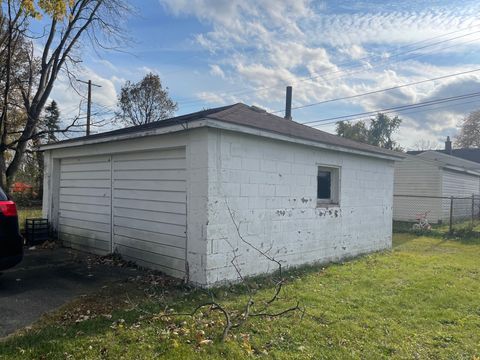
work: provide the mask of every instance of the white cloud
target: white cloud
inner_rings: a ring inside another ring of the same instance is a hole
[[[87,85],[82,83],[74,82],[75,90],[66,76],[63,75],[58,77],[50,96],[50,101],[54,100],[58,103],[63,123],[63,126],[67,126],[71,123],[73,118],[80,116],[81,118],[80,123],[85,120],[87,105],[86,99],[87,97]],[[92,86],[92,122],[96,123],[102,119],[108,119],[112,118],[117,99],[116,85],[118,84],[118,78],[114,77],[110,78],[103,77],[88,67],[83,69],[79,69],[76,75],[77,78],[85,81],[90,79],[93,83],[102,86],[100,87]],[[102,131],[109,130],[111,125],[106,126],[108,127],[101,128]],[[97,131],[101,130],[94,127],[91,131]]]
[[[477,19],[480,4],[472,3],[467,6],[461,2],[443,5],[407,3],[380,6],[362,2],[339,4],[332,2],[273,0],[234,0],[230,1],[212,0],[159,0],[167,10],[177,16],[193,16],[211,28],[195,36],[197,43],[215,56],[215,64],[210,65],[210,74],[223,80],[231,86],[236,86],[237,90],[224,92],[198,91],[197,98],[212,104],[225,104],[233,100],[259,104],[270,109],[283,107],[285,85],[294,85],[294,105],[306,104],[334,98],[347,96],[471,69],[479,65],[471,64],[446,65],[435,61],[439,54],[465,52],[467,48],[480,50],[480,23]],[[370,111],[474,91],[480,80],[476,75],[427,83],[332,104],[327,108],[331,113],[336,105],[341,112],[349,108]],[[418,136],[437,142],[447,133],[455,132],[460,118],[475,105],[465,104],[456,106],[432,108],[400,115],[405,120],[398,138],[412,146]],[[316,118],[325,117],[323,107],[318,107]],[[426,38],[435,38],[426,43]]]
[[[225,78],[225,74],[224,73],[220,66],[217,64],[211,64],[210,67],[210,74],[217,76],[223,79]]]

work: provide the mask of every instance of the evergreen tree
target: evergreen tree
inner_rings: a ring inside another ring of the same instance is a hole
[[[43,118],[41,131],[45,131],[46,135],[42,137],[48,143],[56,142],[58,139],[56,133],[60,128],[60,113],[57,102],[54,99],[45,109],[45,114]]]

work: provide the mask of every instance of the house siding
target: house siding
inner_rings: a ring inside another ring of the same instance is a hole
[[[397,221],[416,221],[416,215],[422,213],[428,212],[428,218],[430,222],[437,222],[443,220],[441,207],[442,201],[439,197],[442,197],[441,176],[441,170],[437,164],[423,160],[417,157],[412,156],[395,163],[394,191],[395,197],[394,196],[393,219]],[[406,196],[397,196],[399,195],[408,195]]]
[[[444,169],[442,172],[442,196],[447,197],[469,197],[473,194],[478,195],[480,194],[480,176],[467,174]],[[453,213],[454,219],[470,218],[472,213],[471,203],[470,199],[460,199],[454,200]],[[449,219],[450,213],[450,200],[444,200],[442,208],[443,210],[443,215],[445,220]],[[478,214],[478,209],[474,209]]]
[[[227,280],[237,280],[238,276],[231,263],[235,252],[237,256],[236,261],[244,276],[265,273],[276,269],[275,264],[267,260],[254,249],[241,240],[236,231],[236,223],[243,238],[257,248],[280,260],[285,267],[310,263],[334,261],[364,253],[391,247],[392,228],[393,161],[378,159],[326,150],[222,130],[209,129],[208,144],[208,200],[207,259],[206,268],[208,285]],[[316,200],[317,188],[317,170],[320,165],[340,167],[340,206],[318,208]]]

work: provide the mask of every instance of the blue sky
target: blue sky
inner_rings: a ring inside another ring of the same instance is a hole
[[[177,115],[240,101],[273,111],[283,109],[285,85],[293,85],[294,107],[441,76],[480,68],[480,4],[476,1],[357,1],[259,0],[137,0],[132,2],[139,14],[126,20],[125,26],[132,41],[123,52],[102,52],[98,54],[83,48],[84,60],[78,76],[91,79],[103,87],[94,91],[93,100],[104,109],[114,110],[118,91],[126,80],[138,81],[149,71],[157,72],[179,106]],[[303,122],[431,100],[480,90],[480,71],[469,74],[373,95],[315,106],[293,112],[294,120]],[[471,100],[467,103],[452,103],[415,112],[399,113],[404,122],[397,138],[406,148],[413,148],[420,141],[440,144],[447,135],[454,136],[463,117],[471,110],[480,108],[480,102]],[[51,97],[58,101],[65,116],[71,116],[77,109],[80,98],[70,89],[65,79],[60,79]],[[334,132],[334,125],[322,125],[319,129]]]

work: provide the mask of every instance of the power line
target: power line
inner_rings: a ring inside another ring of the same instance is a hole
[[[409,83],[404,84],[382,89],[376,90],[371,91],[359,94],[337,98],[325,100],[300,106],[292,107],[292,110],[296,110],[315,106],[327,103],[356,98],[360,97],[393,90],[424,83],[432,81],[435,81],[457,76],[468,74],[480,71],[480,67],[476,69],[452,74],[449,74],[442,76]],[[271,113],[277,113],[285,111],[283,110],[277,110]]]
[[[380,63],[380,65],[386,63],[391,62],[391,59],[403,55],[447,42],[468,36],[480,32],[480,30],[472,32],[426,45],[416,48],[394,54],[384,61]],[[245,90],[240,90],[225,91],[219,95],[239,95],[255,91],[262,91],[276,88],[281,85],[274,85],[272,86],[254,88],[245,88]],[[345,69],[338,70],[314,74],[291,83],[292,84],[313,80],[326,75],[333,74],[345,71]],[[375,59],[381,56],[377,54],[358,59],[354,62],[351,61],[338,64],[338,66],[351,64],[353,68],[363,66],[364,64],[354,64],[369,59]],[[462,30],[458,30],[414,43],[403,46],[400,48],[407,48],[413,45],[449,35],[470,29],[479,26],[479,24]],[[190,101],[187,98],[178,102],[181,105],[185,105],[204,101],[203,100],[192,97]],[[419,54],[414,57],[424,56],[426,54]],[[446,48],[435,50],[440,51]],[[397,63],[400,60],[396,60]]]
[[[431,111],[432,110],[427,108],[425,109],[417,110],[416,111],[414,107],[413,111],[408,111],[409,109],[395,111],[395,110],[383,112],[383,114],[387,114],[394,113],[398,112],[403,114],[412,114],[419,113],[427,111]],[[449,107],[449,108],[467,104],[476,103],[479,101],[477,100],[472,100],[474,101],[458,102],[460,103],[448,104],[449,105],[435,107],[435,110]],[[311,126],[314,128],[322,126],[325,126],[338,123],[338,121],[331,121],[333,122],[329,122]],[[353,121],[369,120],[371,118],[369,117],[363,117],[361,118],[354,118],[346,120],[345,119],[346,122]]]
[[[327,118],[301,123],[305,125],[316,123],[320,123],[334,120],[337,122],[343,120],[348,121],[355,120],[355,118],[373,115],[377,113],[381,113],[389,111],[399,111],[403,109],[406,109],[422,107],[435,105],[441,103],[470,98],[480,96],[480,92],[475,92],[456,96],[441,98],[417,103],[398,106],[383,109],[346,115]]]

